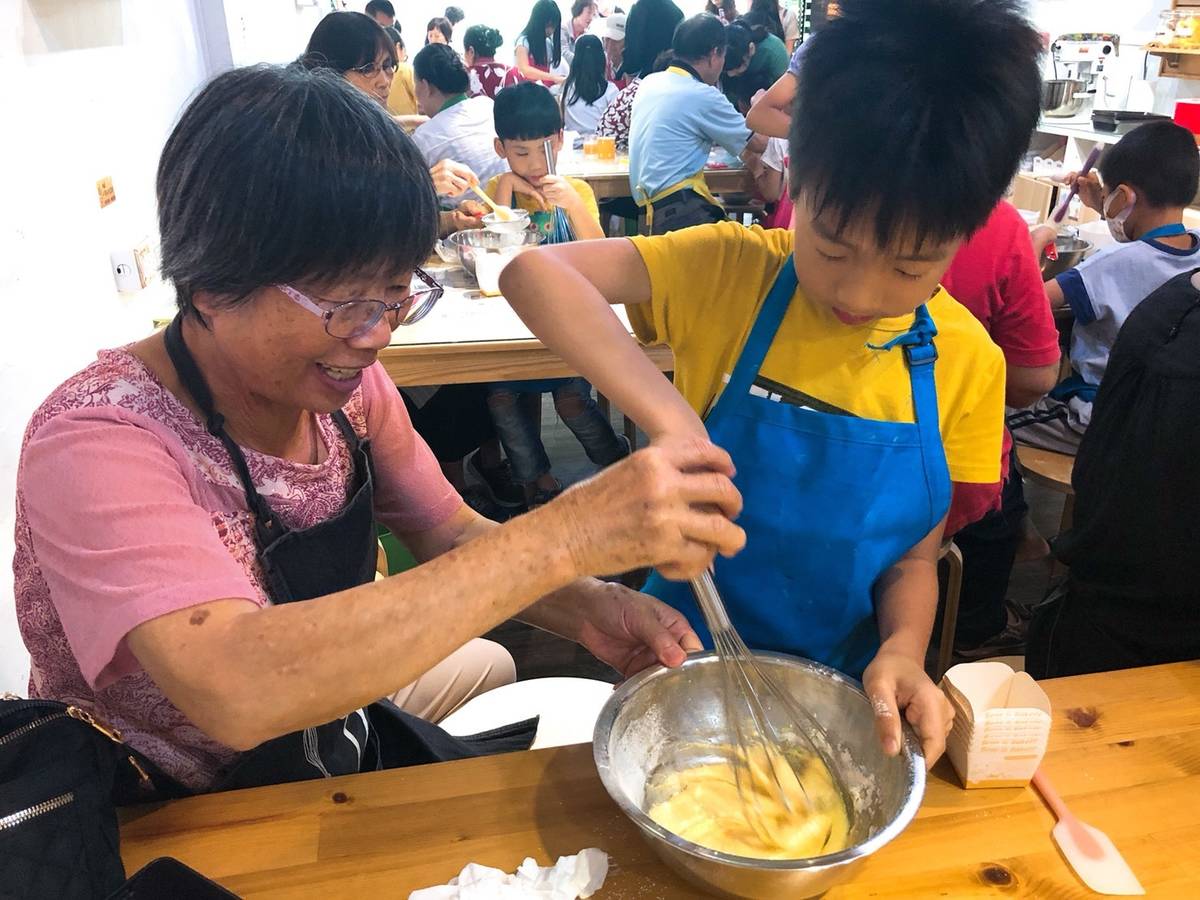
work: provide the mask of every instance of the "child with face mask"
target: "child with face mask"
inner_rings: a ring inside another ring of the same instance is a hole
[[[1176,275],[1200,267],[1200,233],[1187,230],[1182,223],[1183,210],[1195,199],[1200,178],[1200,159],[1193,134],[1170,121],[1158,121],[1136,128],[1107,150],[1098,162],[1099,175],[1069,176],[1067,185],[1077,187],[1081,201],[1102,214],[1117,245],[1099,252],[1046,284],[1048,300],[1053,308],[1069,307],[1075,316],[1070,352],[1072,375],[1034,405],[1009,416],[1008,425],[1018,442],[1074,455],[1090,421],[1093,402],[1117,335],[1126,318],[1145,298]],[[1055,228],[1041,225],[1032,235],[1039,255],[1055,236]]]

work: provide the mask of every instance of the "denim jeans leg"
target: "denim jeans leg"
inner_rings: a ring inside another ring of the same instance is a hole
[[[585,379],[577,377],[569,380],[553,391],[556,409],[563,421],[575,436],[592,462],[601,467],[610,465],[628,454],[628,447],[624,441],[619,440],[608,419],[601,413],[592,393],[592,387]]]
[[[531,483],[550,472],[551,466],[540,437],[538,423],[530,419],[518,400],[519,395],[510,390],[490,385],[488,395],[488,406],[498,436],[512,467],[514,480],[520,483]]]

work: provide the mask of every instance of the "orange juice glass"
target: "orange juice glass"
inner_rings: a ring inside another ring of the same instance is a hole
[[[595,139],[596,147],[596,154],[598,159],[606,161],[615,161],[616,157],[616,149],[615,138],[610,136],[600,136]]]

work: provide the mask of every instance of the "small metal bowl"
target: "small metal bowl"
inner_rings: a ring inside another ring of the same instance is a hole
[[[879,744],[870,702],[857,682],[821,664],[781,654],[755,653],[758,662],[823,726],[833,744],[833,757],[850,797],[850,846],[845,850],[818,857],[794,860],[760,860],[731,855],[699,846],[661,827],[644,810],[647,782],[662,771],[675,772],[714,760],[714,746],[728,742],[723,725],[721,663],[714,653],[693,654],[679,669],[652,668],[619,686],[602,710],[594,732],[593,751],[599,775],[610,795],[667,865],[708,893],[731,898],[811,898],[851,879],[865,859],[901,833],[915,815],[926,787],[924,758],[912,730],[904,725],[904,747],[897,757],[886,757]]]
[[[1040,261],[1043,280],[1050,281],[1059,275],[1076,266],[1094,251],[1094,244],[1090,241],[1071,235],[1059,235],[1054,243],[1058,256],[1057,260],[1051,260],[1044,255]]]

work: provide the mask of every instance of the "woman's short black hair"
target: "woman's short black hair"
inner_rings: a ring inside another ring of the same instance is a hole
[[[427,82],[443,94],[454,95],[468,92],[469,76],[464,63],[457,53],[447,44],[428,44],[419,51],[413,59],[414,78]]]
[[[1041,38],[1023,14],[1021,0],[841,0],[841,15],[809,39],[799,78],[790,138],[790,190],[794,199],[802,194],[815,214],[831,216],[831,226],[843,230],[852,221],[870,221],[879,247],[918,246],[968,236],[984,223],[1010,183],[1039,118]]]
[[[578,38],[568,77],[562,87],[561,95],[564,107],[581,100],[586,104],[592,104],[604,96],[608,88],[607,73],[607,58],[603,44],[596,35],[586,34]]]
[[[704,59],[714,51],[725,51],[727,46],[727,27],[715,16],[709,13],[702,13],[684,20],[678,24],[672,38],[671,47],[676,57],[685,61],[692,61]]]
[[[545,70],[558,65],[561,61],[561,12],[555,0],[537,0],[531,11],[530,17],[521,34],[526,40],[529,56],[534,65]],[[546,31],[547,27],[553,29],[550,39],[552,43],[552,55],[547,57],[546,42],[547,38]]]
[[[394,66],[396,62],[395,43],[375,20],[363,13],[345,11],[327,13],[315,27],[300,63],[308,69],[327,68],[342,74],[353,69],[372,65],[380,54],[386,54]]]
[[[497,93],[494,103],[494,120],[496,135],[501,140],[543,140],[559,133],[563,127],[563,119],[557,102],[546,87],[536,82],[525,81],[505,88]]]
[[[210,292],[231,306],[245,301],[259,288],[282,283],[333,285],[345,281],[403,275],[426,260],[438,236],[438,204],[428,168],[417,148],[380,105],[329,70],[261,65],[228,71],[211,81],[186,108],[167,141],[160,158],[156,186],[163,276],[174,282],[178,307],[187,314],[196,314],[192,299],[198,291]]]
[[[575,0],[571,7],[571,14],[572,18],[578,18],[586,9],[597,6],[596,0]]]
[[[1123,136],[1118,143],[1107,148],[1099,160],[1098,167],[1106,191],[1112,193],[1121,183],[1133,188],[1140,200],[1153,207],[1168,208],[1189,206],[1197,194],[1200,177],[1200,157],[1197,152],[1196,139],[1188,130],[1170,121],[1157,121],[1142,125]]]
[[[426,31],[426,43],[429,43],[428,36],[428,32],[436,29],[442,33],[448,43],[451,41],[453,32],[453,25],[446,17],[434,17],[427,22]]]
[[[503,43],[503,38],[498,30],[487,25],[477,24],[467,28],[463,38],[464,49],[469,49],[474,51],[478,57],[486,59],[494,57],[497,50]]]
[[[670,50],[675,28],[683,18],[683,12],[670,0],[638,0],[629,10],[626,22],[624,53],[618,75],[630,74],[640,78],[655,72],[655,62],[664,52]]]

